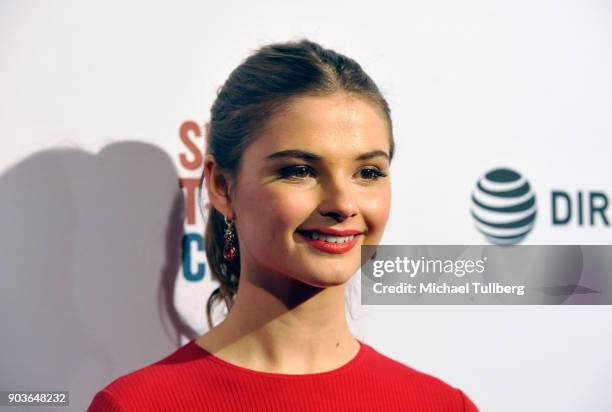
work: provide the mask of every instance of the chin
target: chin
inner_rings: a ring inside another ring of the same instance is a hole
[[[331,273],[327,274],[323,273],[323,274],[320,273],[303,281],[309,285],[321,288],[325,288],[343,285],[351,279],[351,275],[346,273],[339,274],[337,273],[335,274]]]

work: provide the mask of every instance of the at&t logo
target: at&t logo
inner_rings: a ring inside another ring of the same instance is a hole
[[[498,245],[508,245],[520,243],[533,228],[537,214],[536,197],[528,181],[517,172],[508,168],[498,168],[490,171],[480,178],[472,193],[471,202],[471,213],[474,219],[476,227],[486,238],[490,243]]]

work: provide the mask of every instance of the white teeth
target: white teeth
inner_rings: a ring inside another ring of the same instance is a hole
[[[355,237],[355,235],[345,236],[339,236],[325,235],[314,232],[308,232],[308,236],[312,239],[317,240],[322,240],[327,242],[336,243],[342,243],[347,242],[351,240]]]

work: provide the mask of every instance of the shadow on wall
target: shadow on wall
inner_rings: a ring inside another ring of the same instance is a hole
[[[122,142],[109,145],[96,155],[74,149],[58,149],[39,152],[16,164],[0,176],[0,325],[2,332],[0,347],[0,389],[5,390],[70,390],[70,410],[85,410],[96,391],[118,376],[149,364],[174,351],[180,344],[180,334],[192,338],[197,334],[179,317],[174,304],[174,287],[181,261],[180,248],[183,231],[184,204],[176,169],[167,153],[155,146],[140,142]]]

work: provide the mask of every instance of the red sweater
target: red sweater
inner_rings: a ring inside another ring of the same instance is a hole
[[[97,393],[87,412],[152,411],[389,411],[461,411],[478,412],[477,408],[461,390],[452,387],[437,378],[415,370],[381,354],[370,346],[360,341],[360,351],[351,361],[332,371],[302,375],[281,374],[255,371],[232,364],[217,357],[191,341],[162,360],[116,379]]]

